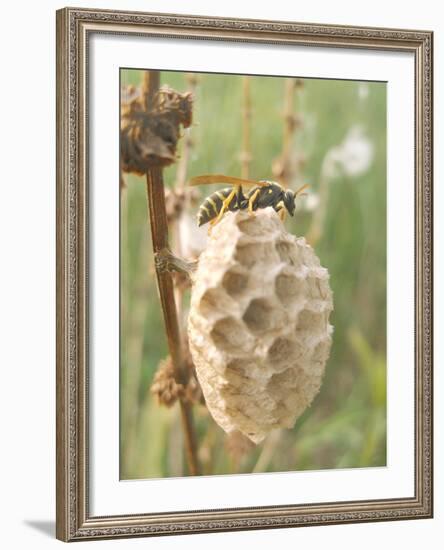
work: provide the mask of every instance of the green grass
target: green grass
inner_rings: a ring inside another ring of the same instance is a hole
[[[257,471],[276,471],[379,466],[386,464],[386,109],[386,86],[382,83],[366,83],[368,95],[365,99],[359,97],[360,82],[309,79],[295,98],[295,110],[303,115],[304,126],[296,131],[293,147],[306,156],[302,177],[316,192],[320,179],[322,162],[328,151],[342,141],[350,127],[358,124],[364,128],[374,146],[374,159],[368,171],[357,177],[340,176],[330,182],[329,198],[324,230],[315,248],[322,264],[329,269],[335,306],[331,319],[334,329],[333,347],[320,393],[292,430],[285,430],[257,447],[238,464],[226,453],[224,434],[202,405],[194,407],[202,465],[206,474],[222,474]],[[155,280],[147,213],[144,177],[126,176],[127,187],[122,194],[121,225],[121,478],[128,479],[186,475],[178,407],[167,409],[159,406],[149,390],[158,362],[168,354]],[[207,173],[240,174],[242,82],[239,76],[201,75],[194,106],[194,124],[191,130],[195,145],[188,169],[189,176]],[[251,89],[253,110],[251,123],[252,149],[251,178],[272,178],[271,162],[281,152],[284,81],[278,78],[251,77]],[[304,236],[310,224],[312,213],[302,213],[288,223],[288,230]],[[188,89],[183,73],[163,73],[162,82],[180,91]],[[141,75],[138,70],[124,70],[121,84],[139,84]],[[163,172],[168,186],[174,181],[175,169],[174,165]]]

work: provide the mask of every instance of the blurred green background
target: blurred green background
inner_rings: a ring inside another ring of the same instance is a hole
[[[334,327],[333,345],[321,391],[293,429],[276,432],[241,457],[229,450],[225,435],[202,404],[193,406],[199,445],[199,456],[204,474],[217,474],[382,466],[386,464],[386,87],[385,83],[304,79],[294,98],[294,111],[301,123],[295,130],[292,148],[295,158],[303,154],[305,159],[292,186],[310,183],[310,195],[294,219],[287,219],[287,229],[299,236],[305,235],[319,212],[319,191],[323,184],[325,207],[321,235],[314,246],[322,264],[329,269],[335,305],[330,321]],[[158,364],[168,353],[155,279],[147,213],[145,178],[125,175],[126,186],[121,192],[121,362],[120,385],[120,479],[133,479],[187,475],[178,404],[169,410],[159,404],[149,390]],[[242,127],[242,76],[199,74],[194,104],[194,123],[189,131],[194,143],[188,167],[188,177],[211,172],[239,176]],[[283,116],[285,79],[274,77],[250,77],[252,112],[250,178],[272,179],[272,161],[282,153]],[[183,73],[161,72],[161,82],[181,92],[188,90],[188,81]],[[121,88],[140,84],[142,73],[138,70],[121,70]],[[175,164],[163,171],[167,185],[173,185],[176,169]],[[208,193],[209,188],[201,190],[203,199]]]

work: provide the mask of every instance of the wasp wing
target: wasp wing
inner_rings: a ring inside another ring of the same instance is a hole
[[[206,174],[208,175],[195,176],[189,180],[189,186],[195,186],[209,184],[215,184],[226,183],[235,186],[255,186],[264,187],[268,183],[259,181],[251,180],[218,174]]]

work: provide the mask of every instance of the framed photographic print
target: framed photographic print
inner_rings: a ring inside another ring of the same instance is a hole
[[[64,8],[57,13],[57,537],[63,541],[432,517],[432,32]]]

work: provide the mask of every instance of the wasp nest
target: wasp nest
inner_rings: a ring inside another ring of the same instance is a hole
[[[271,207],[250,215],[244,211],[228,212],[213,229],[205,251],[201,254],[193,285],[188,327],[190,347],[198,378],[209,410],[217,423],[228,433],[239,431],[256,443],[261,442],[270,430],[277,428],[291,428],[319,391],[332,340],[332,327],[329,323],[329,315],[333,308],[328,270],[320,266],[319,260],[304,238],[297,238],[286,231],[277,214]]]

